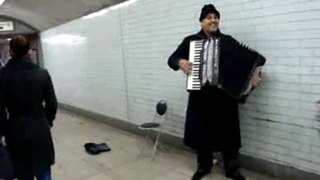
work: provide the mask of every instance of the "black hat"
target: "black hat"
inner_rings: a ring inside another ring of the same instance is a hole
[[[199,21],[201,21],[206,18],[209,13],[213,13],[216,14],[219,19],[220,19],[220,12],[213,6],[215,5],[209,4],[205,5],[204,5],[201,11],[201,15],[200,16]]]

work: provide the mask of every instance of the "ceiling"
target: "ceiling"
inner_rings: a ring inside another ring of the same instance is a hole
[[[34,28],[40,31],[48,29],[64,23],[69,21],[99,10],[112,5],[117,4],[125,0],[6,0],[4,4],[0,8],[0,15],[11,17],[21,21],[28,24]]]

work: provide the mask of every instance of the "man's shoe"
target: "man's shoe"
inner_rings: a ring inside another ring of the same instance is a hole
[[[240,172],[236,172],[234,173],[226,174],[226,177],[230,178],[234,180],[246,180],[246,179]]]
[[[211,172],[211,168],[198,168],[198,169],[195,173],[192,178],[192,180],[199,180]]]

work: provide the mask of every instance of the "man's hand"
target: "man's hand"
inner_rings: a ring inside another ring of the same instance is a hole
[[[262,80],[260,76],[260,74],[261,73],[255,72],[251,80],[251,83],[255,88],[259,86],[260,85]]]
[[[181,59],[179,62],[179,66],[182,71],[186,74],[187,74],[187,75],[191,73],[192,69],[192,63],[185,59]]]

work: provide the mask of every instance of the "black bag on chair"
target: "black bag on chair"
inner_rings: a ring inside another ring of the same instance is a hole
[[[14,170],[12,162],[6,145],[4,143],[1,136],[0,137],[0,179],[14,179]]]

